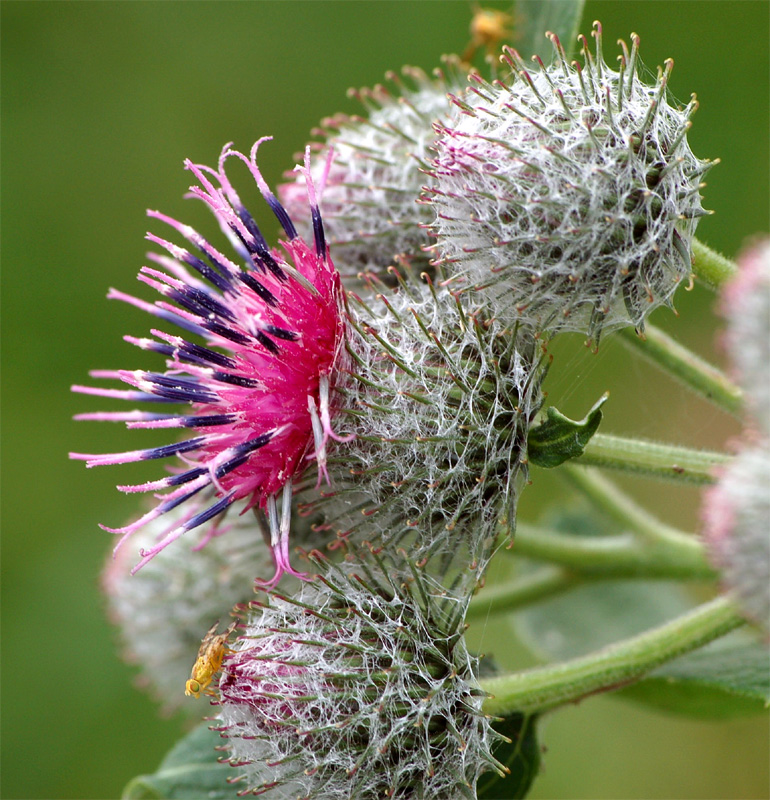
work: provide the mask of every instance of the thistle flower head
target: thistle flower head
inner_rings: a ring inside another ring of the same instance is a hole
[[[739,260],[739,270],[737,276],[724,287],[721,299],[721,311],[727,322],[725,341],[736,377],[746,393],[746,400],[754,418],[765,435],[770,436],[770,240],[764,240],[746,251]]]
[[[310,506],[326,515],[328,524],[344,536],[405,548],[415,561],[437,556],[448,561],[465,549],[465,566],[471,565],[477,578],[486,566],[497,520],[501,514],[513,526],[520,481],[526,472],[527,436],[530,422],[540,407],[543,354],[531,335],[510,329],[479,311],[469,312],[449,288],[402,279],[394,290],[380,284],[381,294],[352,297],[350,338],[351,379],[340,389],[345,426],[357,434],[352,441],[336,446],[329,459],[332,490]]]
[[[433,81],[417,68],[404,67],[405,84],[396,73],[389,73],[390,88],[381,85],[351,93],[366,107],[365,117],[338,115],[323,121],[321,128],[313,132],[326,140],[317,145],[311,164],[311,171],[321,195],[326,228],[338,268],[345,275],[354,276],[362,270],[383,271],[400,253],[428,264],[428,257],[421,250],[430,243],[427,233],[421,226],[431,222],[431,211],[417,204],[424,177],[421,171],[429,162],[429,150],[435,139],[434,120],[448,121],[454,110],[446,92],[458,92],[466,74],[455,61],[447,61],[447,74],[439,72]],[[304,174],[291,174],[292,181],[279,186],[279,195],[291,214],[304,202]]]
[[[642,82],[637,37],[633,35],[630,53],[624,44],[618,72],[607,67],[602,56],[601,26],[595,23],[596,53],[594,58],[583,38],[583,65],[568,63],[556,36],[551,35],[556,50],[553,63],[530,72],[516,51],[505,48],[504,59],[513,70],[509,81],[488,84],[477,76],[466,100],[456,100],[463,114],[443,127],[425,196],[434,208],[435,259],[458,290],[480,291],[495,313],[542,330],[574,330],[598,341],[601,332],[632,323],[640,330],[652,309],[669,303],[677,285],[691,273],[691,237],[702,210],[699,196],[700,180],[710,164],[694,157],[685,139],[696,100],[682,110],[669,104],[666,87],[673,63],[669,60],[653,86]]]
[[[234,652],[225,659],[221,680],[218,730],[228,739],[231,763],[242,770],[245,792],[259,793],[273,788],[293,797],[366,800],[414,797],[452,798],[473,796],[477,778],[485,769],[500,768],[490,751],[497,738],[480,706],[484,695],[476,682],[476,661],[467,653],[462,635],[465,604],[433,598],[422,587],[419,572],[408,578],[371,572],[363,563],[347,563],[302,586],[300,594],[290,599],[273,594],[263,603],[252,603]]]
[[[125,337],[131,344],[166,356],[166,371],[122,370],[93,372],[91,377],[121,380],[133,388],[122,390],[75,386],[74,391],[131,401],[156,403],[162,412],[140,411],[83,414],[80,419],[124,421],[133,428],[193,429],[194,436],[158,447],[106,455],[70,454],[90,467],[179,456],[185,465],[169,476],[138,485],[118,487],[125,492],[168,491],[155,508],[133,524],[112,531],[122,535],[118,545],[144,525],[183,503],[187,513],[177,526],[152,546],[142,550],[138,569],[179,536],[211,520],[237,502],[264,510],[269,520],[277,580],[284,571],[293,572],[288,557],[288,534],[293,483],[314,458],[323,475],[333,409],[332,394],[344,341],[343,297],[338,274],[330,260],[311,180],[306,182],[314,231],[314,246],[299,237],[288,215],[267,186],[256,164],[259,140],[248,157],[225,146],[216,169],[185,162],[199,184],[191,187],[191,195],[202,200],[213,212],[243,266],[237,264],[194,229],[156,211],[148,215],[165,223],[190,244],[190,250],[150,233],[147,238],[169,254],[149,256],[156,265],[141,269],[138,280],[157,290],[163,299],[152,304],[112,289],[108,297],[127,302],[182,330],[181,336],[153,328],[151,338]],[[251,215],[243,206],[226,173],[224,164],[233,157],[243,162],[286,233],[280,249],[270,249]],[[188,405],[186,411],[164,411],[178,402]]]
[[[762,626],[766,633],[770,634],[770,532],[767,527],[770,515],[770,442],[764,440],[757,445],[742,450],[720,475],[717,483],[707,491],[703,508],[704,534],[708,551],[714,564],[720,571],[725,588],[731,592],[747,617]]]

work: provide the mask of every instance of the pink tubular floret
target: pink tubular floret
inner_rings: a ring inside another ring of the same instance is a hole
[[[166,371],[123,370],[97,371],[91,377],[117,379],[131,387],[130,391],[73,385],[73,391],[106,397],[163,404],[160,411],[100,412],[78,415],[79,419],[125,422],[131,428],[194,428],[191,437],[158,447],[104,455],[74,453],[70,456],[96,466],[180,456],[182,464],[167,476],[119,489],[130,492],[161,492],[157,506],[129,526],[109,530],[120,535],[118,547],[137,529],[184,502],[191,511],[151,549],[142,552],[137,569],[185,532],[221,517],[233,503],[242,502],[243,512],[253,508],[267,515],[276,571],[270,583],[274,585],[285,571],[294,574],[289,557],[289,533],[293,487],[313,460],[317,463],[318,480],[326,476],[326,447],[329,439],[344,440],[332,428],[334,388],[343,368],[345,327],[344,298],[339,276],[329,257],[312,181],[305,167],[315,238],[314,247],[300,238],[287,214],[265,182],[256,164],[260,139],[248,157],[225,146],[216,169],[185,162],[199,183],[190,188],[190,196],[201,199],[211,210],[244,266],[240,267],[190,227],[156,211],[148,214],[170,226],[190,247],[181,246],[151,233],[147,238],[168,253],[150,256],[156,267],[142,267],[138,279],[158,291],[163,299],[152,304],[112,289],[108,297],[122,300],[182,329],[182,335],[152,329],[152,338],[125,337],[130,344],[165,355]],[[280,248],[270,248],[225,173],[225,162],[233,156],[243,162],[287,235]],[[180,403],[187,405],[183,413],[174,409]]]

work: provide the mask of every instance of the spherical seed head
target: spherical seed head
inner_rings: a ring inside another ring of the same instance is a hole
[[[472,575],[479,577],[491,555],[496,522],[501,515],[513,526],[517,498],[526,470],[528,425],[540,407],[544,354],[531,335],[506,328],[500,321],[486,318],[481,310],[467,311],[450,289],[427,282],[415,283],[402,279],[397,288],[351,298],[350,380],[342,389],[340,416],[346,429],[357,433],[352,441],[336,445],[329,458],[332,491],[310,506],[326,515],[328,524],[346,537],[405,549],[416,562],[429,557],[435,563],[466,560],[463,569],[473,566]]]
[[[118,379],[132,387],[131,391],[76,386],[78,392],[153,404],[164,412],[175,404],[186,403],[186,412],[156,413],[141,410],[80,415],[81,419],[124,421],[131,427],[193,429],[197,435],[169,445],[124,453],[99,455],[70,454],[92,466],[183,456],[184,468],[168,477],[135,486],[118,487],[127,492],[169,490],[155,508],[132,525],[111,531],[124,535],[118,544],[145,524],[184,503],[189,515],[153,547],[141,551],[140,567],[179,536],[221,514],[234,503],[265,510],[269,519],[276,570],[274,580],[292,570],[288,560],[288,532],[292,485],[314,459],[323,475],[326,443],[333,434],[330,421],[334,410],[333,389],[342,356],[345,327],[340,278],[330,259],[311,181],[306,185],[315,236],[312,246],[298,235],[288,215],[267,186],[255,162],[259,140],[248,157],[225,146],[216,169],[185,162],[199,183],[189,191],[212,210],[242,267],[190,227],[155,211],[149,215],[163,221],[192,246],[189,250],[152,234],[147,237],[169,254],[149,256],[162,269],[143,267],[138,279],[158,291],[163,299],[154,304],[111,290],[110,297],[123,300],[182,330],[182,336],[152,329],[153,339],[126,338],[132,345],[166,355],[166,371],[161,373],[140,370],[96,371],[92,377]],[[232,157],[242,162],[287,235],[280,249],[270,249],[250,213],[245,209],[224,168]],[[280,493],[283,509],[279,512],[276,499]]]
[[[736,378],[745,391],[747,404],[754,420],[765,435],[770,436],[770,240],[765,240],[754,245],[740,257],[738,275],[723,288],[720,306],[721,312],[727,322],[725,342]]]
[[[757,445],[741,451],[720,475],[718,483],[707,490],[703,509],[704,535],[711,560],[720,572],[725,588],[730,591],[746,616],[770,634],[770,533],[767,528],[770,517],[770,441],[764,440]]]
[[[487,769],[499,768],[490,752],[497,737],[481,710],[483,695],[476,681],[476,660],[469,656],[461,635],[464,606],[430,597],[418,586],[420,575],[390,579],[358,563],[327,571],[322,581],[304,584],[299,595],[289,599],[273,595],[263,604],[255,604],[245,623],[243,632],[223,666],[218,728],[227,739],[232,763],[246,775],[241,785],[252,792],[273,788],[291,797],[370,800],[385,797],[430,797],[451,799],[472,796],[478,776]]]
[[[431,242],[423,226],[432,220],[432,211],[417,203],[425,176],[421,170],[428,165],[435,136],[434,121],[447,122],[455,110],[447,96],[448,92],[460,92],[466,73],[453,61],[447,61],[447,70],[431,80],[417,68],[404,67],[405,83],[397,75],[389,74],[390,85],[353,93],[366,107],[366,115],[350,117],[341,115],[325,120],[318,132],[325,140],[318,145],[312,160],[311,172],[319,190],[326,228],[338,268],[344,276],[353,276],[364,270],[383,271],[402,253],[426,266],[429,257],[421,250]],[[302,205],[306,204],[303,174],[289,174],[291,181],[278,187],[279,196],[293,217],[300,221],[305,215]]]
[[[698,217],[703,214],[699,193],[700,181],[709,164],[694,157],[685,139],[695,102],[680,110],[669,103],[666,86],[673,62],[669,61],[652,86],[642,82],[636,35],[630,54],[624,46],[618,72],[603,63],[600,25],[595,24],[596,58],[583,40],[584,65],[567,64],[556,36],[554,63],[530,71],[515,51],[504,51],[512,72],[510,80],[491,85],[480,80],[460,105],[463,115],[447,125],[436,143],[437,153],[426,198],[434,208],[435,260],[460,291],[480,291],[495,313],[542,330],[574,330],[597,341],[602,331],[632,324],[640,330],[651,310],[664,303],[670,304],[674,290],[691,272],[691,241]]]

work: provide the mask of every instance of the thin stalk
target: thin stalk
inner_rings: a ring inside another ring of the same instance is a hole
[[[585,580],[576,574],[565,569],[552,567],[544,567],[533,573],[506,583],[500,583],[484,589],[471,599],[466,615],[466,620],[476,619],[530,605],[547,598],[567,591]]]
[[[701,281],[711,289],[718,290],[737,273],[737,266],[734,262],[710,248],[698,240],[694,238],[692,242],[693,264],[693,272]]]
[[[515,712],[540,713],[568,703],[573,703],[593,694],[620,688],[634,681],[664,663],[700,647],[732,631],[745,623],[729,599],[723,595],[663,625],[581,657],[516,673],[481,679],[481,688],[490,694],[483,704],[484,713],[495,716],[504,716]]]
[[[574,461],[579,464],[619,470],[645,476],[701,485],[714,483],[713,468],[728,463],[731,457],[717,452],[696,450],[684,447],[662,444],[641,440],[597,433],[592,438],[585,448],[584,454]]]
[[[666,524],[638,504],[615,484],[594,469],[583,467],[575,467],[568,464],[564,466],[560,474],[587,497],[595,506],[616,521],[624,530],[628,530],[651,542],[661,542],[670,543],[672,547],[679,548],[683,555],[688,552],[702,555],[700,543],[691,535]]]
[[[639,353],[660,368],[677,379],[690,389],[729,413],[739,416],[743,408],[743,392],[723,372],[684,347],[655,326],[646,325],[644,337],[639,336],[633,329],[627,328],[620,331],[618,335],[625,345]]]
[[[628,534],[591,537],[566,534],[519,522],[512,550],[516,555],[553,563],[569,569],[575,579],[615,578],[700,580],[714,578],[716,574],[708,562],[702,547],[695,539],[665,540],[654,542],[640,542],[638,538]]]

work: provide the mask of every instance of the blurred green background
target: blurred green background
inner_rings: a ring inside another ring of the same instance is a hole
[[[66,451],[105,452],[135,448],[137,435],[117,426],[71,423],[72,414],[98,407],[67,388],[85,380],[88,368],[134,367],[137,353],[120,339],[125,332],[144,336],[150,318],[103,298],[109,285],[133,292],[135,273],[144,262],[145,207],[158,208],[182,220],[196,220],[182,196],[190,183],[182,159],[213,163],[225,141],[244,149],[265,133],[276,138],[261,151],[260,167],[273,185],[321,118],[338,111],[357,112],[345,89],[379,82],[387,70],[409,63],[431,70],[444,52],[461,51],[468,42],[469,2],[2,2],[2,351],[4,378],[2,581],[2,796],[6,798],[116,798],[129,777],[152,770],[180,732],[179,720],[160,720],[152,703],[131,685],[132,671],[118,660],[98,588],[98,573],[111,541],[96,523],[117,523],[133,514],[134,502],[115,491],[113,484],[145,477],[141,466],[85,471],[82,463],[68,462]],[[700,223],[699,237],[730,255],[768,223],[768,2],[589,2],[581,29],[601,18],[609,62],[616,38],[639,32],[645,63],[652,68],[670,55],[677,61],[670,87],[681,101],[696,91],[701,101],[690,140],[697,156],[723,159],[708,177],[705,205],[718,213]],[[714,724],[685,721],[602,697],[559,713],[544,726],[545,772],[535,784],[533,798],[759,798],[768,796],[768,718]],[[604,430],[717,448],[739,431],[735,422],[687,395],[608,339],[597,356],[567,341],[549,380],[550,397],[567,413],[582,414],[602,391],[612,389]],[[676,298],[681,317],[659,310],[655,321],[715,361],[713,297],[698,287]],[[697,492],[642,482],[624,483],[663,516],[690,529],[697,525]],[[538,472],[521,506],[531,519],[561,485]],[[508,637],[490,624],[479,636],[488,644]],[[516,667],[515,648],[506,666]]]

